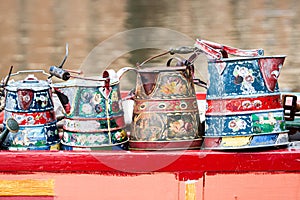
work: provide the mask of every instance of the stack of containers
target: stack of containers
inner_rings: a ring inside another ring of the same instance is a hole
[[[205,136],[203,147],[206,149],[237,149],[280,146],[288,144],[288,132],[285,128],[284,114],[279,91],[277,80],[286,57],[282,55],[274,56],[263,56],[263,50],[242,50],[211,42],[202,40],[197,40],[195,44],[196,49],[200,50],[206,54],[208,58],[208,64],[209,80],[207,92],[207,108],[205,116],[206,124]],[[228,54],[236,55],[236,57],[228,58]]]

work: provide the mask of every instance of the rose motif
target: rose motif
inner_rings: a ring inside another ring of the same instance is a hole
[[[86,114],[91,114],[92,113],[92,109],[91,105],[90,105],[86,103],[82,105],[82,112]]]

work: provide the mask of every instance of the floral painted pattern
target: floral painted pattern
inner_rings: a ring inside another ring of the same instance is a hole
[[[144,78],[138,77],[136,90],[135,92],[132,127],[130,135],[131,141],[138,142],[155,142],[160,143],[172,141],[180,142],[185,141],[192,141],[195,139],[200,139],[203,133],[201,129],[198,106],[194,88],[193,87],[192,78],[189,73],[182,68],[179,71],[175,66],[173,71],[171,67],[166,70],[159,71],[153,73],[154,78],[145,79],[151,76],[144,76]],[[145,88],[150,88],[148,94]]]
[[[246,128],[246,124],[247,124],[244,120],[239,118],[236,118],[232,120],[228,123],[228,127],[234,132],[236,132],[242,130]]]
[[[252,84],[254,83],[254,80],[255,78],[253,74],[253,70],[242,66],[236,65],[233,72],[233,73],[234,78],[235,76],[234,83],[238,85],[240,84],[241,86],[241,90],[246,93],[251,94],[256,92],[256,91]]]
[[[131,140],[148,141],[157,141],[180,140],[187,140],[191,139],[200,138],[198,126],[199,122],[199,119],[196,113],[183,113],[179,114],[175,113],[152,113],[150,114],[142,113],[134,118],[134,129],[131,135]]]
[[[44,91],[24,91],[16,93],[17,92],[8,91],[6,97],[5,105],[5,109],[9,111],[20,112],[25,112],[23,111],[30,112],[35,112],[40,111],[53,110],[54,109],[53,104],[51,97],[51,93],[48,89]]]
[[[166,76],[163,76],[163,73],[161,73],[161,77],[159,85],[160,85],[155,95],[159,95],[160,96],[162,95],[166,97],[171,96],[183,96],[190,95],[188,94],[192,91],[189,91],[187,79],[182,76],[184,75],[178,74],[174,74]]]
[[[166,137],[164,127],[165,116],[154,113],[149,114],[145,113],[142,113],[138,115],[135,115],[133,120],[134,122],[133,126],[133,130],[130,135],[132,140],[140,140],[149,141],[164,140]]]
[[[109,134],[111,134],[111,140],[110,142],[108,132],[96,133],[86,133],[72,132],[64,131],[62,142],[64,145],[74,146],[91,147],[104,145],[115,144],[123,142],[127,140],[128,140],[126,132],[123,130],[119,130],[117,131],[113,131]]]
[[[250,113],[237,115],[227,116],[229,115],[223,116],[206,116],[206,129],[205,136],[228,136],[232,135],[236,136],[241,135],[241,136],[261,134],[267,134],[274,133],[285,132],[285,123],[282,109],[278,109],[274,111]]]
[[[168,137],[169,139],[173,138],[182,139],[194,139],[199,137],[198,132],[198,127],[196,122],[197,122],[197,116],[191,113],[190,115],[183,114],[183,115],[176,115],[169,116],[168,121],[169,119],[169,124]]]
[[[100,88],[86,88],[77,91],[78,95],[80,95],[80,98],[75,102],[74,103],[73,107],[75,113],[73,114],[78,115],[76,114],[77,112],[80,117],[93,118],[97,118],[101,117],[103,118],[108,117],[107,114],[109,114],[109,116],[115,115],[121,112],[122,110],[121,99],[119,99],[119,94],[117,90],[111,90],[110,94],[109,94],[108,98],[105,98],[100,90],[102,89]],[[69,117],[72,117],[72,114],[70,114]],[[76,106],[78,105],[79,107]]]
[[[54,122],[56,121],[55,115],[55,111],[35,112],[30,113],[26,112],[19,112],[17,113],[13,112],[5,111],[4,115],[5,120],[12,117],[17,121],[19,125],[33,125],[44,124]]]

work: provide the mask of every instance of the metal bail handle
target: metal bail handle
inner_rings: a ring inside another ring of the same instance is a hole
[[[47,76],[51,75],[47,73],[43,70],[21,70],[23,71],[19,71],[10,75],[11,76],[15,76],[23,74],[27,74],[40,73],[46,76]]]
[[[254,49],[246,50],[233,47],[217,43],[205,40],[197,39],[195,45],[194,43],[195,48],[199,49],[200,50],[208,55],[208,57],[215,59],[228,58],[228,54],[236,56],[247,57],[263,56],[264,54],[264,50],[262,49]]]
[[[202,40],[197,39],[195,45],[194,43],[195,48],[206,54],[207,57],[211,59],[218,59],[218,60],[222,58],[222,54],[218,51],[201,41]]]
[[[183,59],[177,57],[171,58],[167,61],[167,66],[170,66],[172,61],[175,59],[178,61],[177,65],[182,65],[186,66],[189,70],[191,74],[190,74],[193,78],[193,83],[198,86],[200,86],[206,89],[207,89],[207,83],[198,78],[195,78],[194,73],[194,66],[193,62],[196,58],[197,56],[198,55],[194,54],[187,60]],[[195,48],[188,48],[188,51],[184,51],[187,53],[193,53],[190,50]],[[182,47],[178,48],[179,49]],[[185,50],[185,47],[184,48]]]
[[[220,51],[223,52],[225,51],[228,55],[229,54],[237,56],[247,57],[263,56],[264,54],[264,50],[262,49],[254,49],[246,50],[233,47],[226,45],[213,42],[205,40],[200,40],[204,43],[208,45],[213,48],[222,50]]]

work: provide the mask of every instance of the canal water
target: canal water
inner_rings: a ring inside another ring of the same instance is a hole
[[[86,76],[101,76],[103,69],[112,68],[116,70],[126,66],[134,66],[149,57],[173,47],[183,45],[193,45],[193,41],[197,38],[204,39],[240,48],[247,49],[263,48],[266,55],[287,55],[279,80],[279,86],[282,91],[299,91],[300,71],[300,59],[299,55],[300,41],[300,5],[297,0],[226,0],[222,1],[206,0],[137,0],[42,0],[0,0],[0,21],[1,25],[0,34],[0,77],[3,78],[8,72],[11,65],[14,71],[33,69],[41,69],[48,71],[50,65],[59,65],[65,53],[65,46],[68,42],[69,56],[63,68],[78,70],[82,70]],[[196,75],[205,81],[207,78],[207,66],[205,57],[200,57],[196,62]],[[122,81],[122,88],[127,90],[133,87],[135,75],[130,72]],[[166,64],[164,59],[158,59],[154,63]],[[147,42],[141,45],[141,41]]]

